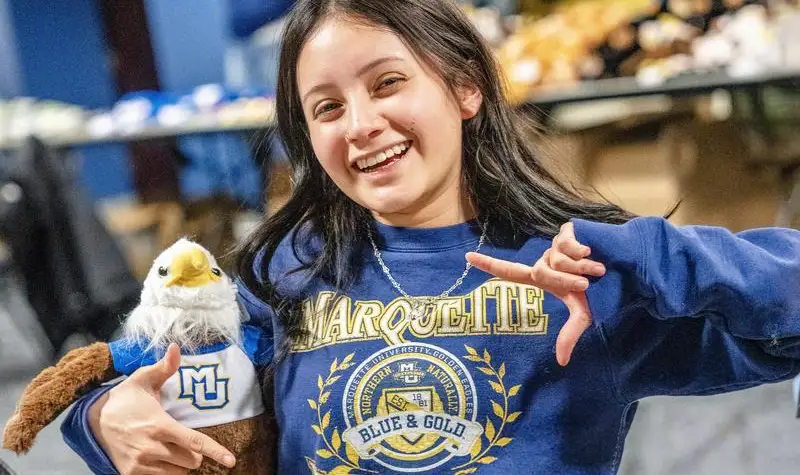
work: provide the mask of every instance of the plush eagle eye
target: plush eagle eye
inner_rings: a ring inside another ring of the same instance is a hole
[[[168,269],[165,267],[162,266],[158,268],[158,272],[159,276],[164,277],[166,277],[168,274]]]
[[[221,272],[220,269],[216,268],[212,268],[211,271],[214,275],[219,276],[221,276]]]

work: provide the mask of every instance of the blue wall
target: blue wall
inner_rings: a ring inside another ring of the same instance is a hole
[[[225,83],[225,55],[230,42],[228,1],[224,0],[145,0],[154,54],[162,90],[186,94],[199,85],[211,83]],[[179,138],[178,145],[190,162],[180,173],[181,191],[184,197],[191,199],[218,194],[226,194],[239,200],[248,206],[259,207],[262,201],[262,191],[259,174],[248,151],[248,142],[244,141],[236,134],[213,134],[208,136]]]
[[[64,1],[42,0],[0,0],[6,8],[15,38],[19,64],[17,79],[19,83],[18,93],[44,99],[51,99],[80,105],[90,109],[111,107],[116,97],[113,75],[109,68],[107,47],[105,43],[103,29],[95,0],[72,0]],[[127,150],[122,146],[111,145],[85,148],[80,150],[83,159],[81,177],[91,197],[97,198],[129,192],[132,188]]]
[[[21,67],[25,83],[25,93],[39,98],[54,99],[95,108],[111,106],[115,98],[115,88],[107,63],[107,52],[98,11],[94,0],[75,0],[63,1],[41,0],[11,0],[10,12],[15,29],[18,52],[21,59]]]
[[[14,97],[20,95],[22,91],[21,86],[22,80],[19,69],[18,56],[14,34],[6,0],[0,0],[0,99]]]
[[[177,92],[187,92],[199,84],[224,82],[224,65],[227,42],[228,15],[227,2],[223,0],[145,0],[156,64],[162,89]]]

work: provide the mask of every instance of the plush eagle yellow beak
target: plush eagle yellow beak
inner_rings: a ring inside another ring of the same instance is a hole
[[[201,250],[197,248],[191,248],[175,255],[170,264],[169,271],[171,275],[170,280],[164,285],[168,286],[179,285],[186,287],[196,287],[220,280],[220,276],[213,273],[208,259],[205,253]]]

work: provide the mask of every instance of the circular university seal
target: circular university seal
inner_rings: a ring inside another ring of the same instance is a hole
[[[362,459],[372,459],[385,467],[402,472],[421,472],[440,466],[455,456],[466,456],[483,430],[482,426],[475,422],[478,411],[475,386],[471,375],[461,361],[447,351],[427,343],[407,343],[382,349],[365,359],[352,374],[346,385],[343,399],[343,409],[347,423],[343,436],[355,449]]]

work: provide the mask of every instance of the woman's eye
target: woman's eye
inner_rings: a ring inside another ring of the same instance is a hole
[[[339,104],[333,103],[326,103],[316,108],[314,115],[315,118],[324,115],[328,114],[336,110],[339,106]]]
[[[397,77],[391,77],[389,78],[383,79],[379,85],[379,89],[392,86],[400,82],[401,78]]]
[[[388,94],[394,91],[404,80],[404,78],[396,76],[390,76],[392,77],[387,77],[381,80],[380,81],[377,86],[375,92],[378,96]]]

